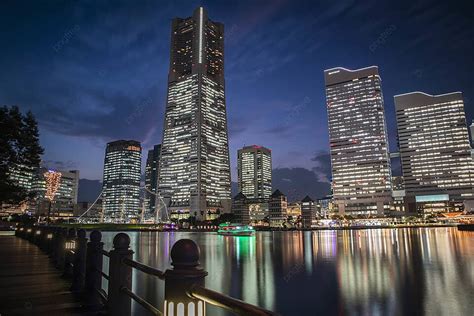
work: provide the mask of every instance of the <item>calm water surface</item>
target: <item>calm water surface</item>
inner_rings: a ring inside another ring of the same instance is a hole
[[[131,232],[131,246],[135,253],[133,259],[164,270],[170,267],[169,254],[172,246],[178,239],[189,238],[197,242],[201,248],[201,264],[210,273],[205,282],[207,287],[285,315],[474,315],[474,232],[459,232],[454,228],[420,228],[416,229],[391,229],[340,231],[291,232],[259,232],[253,237],[234,237],[220,236],[214,233],[195,233],[181,232],[167,233],[145,232]],[[163,310],[164,282],[134,270],[132,290]],[[111,249],[114,233],[104,233],[105,250]],[[208,315],[227,315],[221,310],[208,306]],[[134,308],[135,315],[146,315],[145,311],[135,303]]]

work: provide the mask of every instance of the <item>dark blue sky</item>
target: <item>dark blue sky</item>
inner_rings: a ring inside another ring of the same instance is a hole
[[[243,1],[7,1],[0,3],[0,104],[19,105],[23,111],[31,109],[39,120],[45,163],[51,167],[80,169],[82,178],[102,179],[105,142],[117,139],[137,139],[147,149],[160,142],[166,94],[171,20],[174,16],[185,17],[191,15],[194,8],[202,4],[207,8],[210,18],[225,23],[225,55],[226,89],[233,179],[235,180],[236,150],[244,145],[259,144],[272,148],[274,167],[282,176],[280,183],[288,182],[288,191],[298,178],[308,181],[297,185],[318,187],[317,192],[326,190],[328,138],[324,89],[323,70],[334,67],[359,68],[378,64],[381,73],[391,149],[396,149],[396,131],[392,95],[418,90],[433,94],[460,91],[464,93],[468,122],[473,116],[474,27],[473,2],[385,1]]]

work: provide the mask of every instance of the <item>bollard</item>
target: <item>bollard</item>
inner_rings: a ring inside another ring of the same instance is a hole
[[[131,290],[132,280],[132,267],[128,266],[123,263],[124,258],[132,259],[133,251],[129,249],[130,237],[124,233],[120,233],[115,236],[113,241],[114,249],[110,251],[109,272],[108,300],[107,304],[108,314],[113,315],[127,316],[131,315],[131,298],[121,290],[122,287],[126,287]]]
[[[87,246],[87,242],[86,233],[84,229],[79,229],[77,232],[75,254],[73,260],[73,269],[71,291],[76,292],[80,292],[84,289],[85,277],[86,251]]]
[[[72,228],[68,229],[68,233],[64,246],[64,264],[63,277],[67,278],[72,276],[73,272],[73,266],[74,258],[76,251],[76,229]]]
[[[100,241],[102,236],[99,231],[93,230],[90,235],[90,240],[87,244],[86,264],[85,289],[86,303],[89,309],[93,310],[97,310],[102,308],[102,302],[100,294],[98,292],[102,285],[102,276],[100,271],[102,271],[103,260],[103,256],[102,252],[103,248],[103,242]]]
[[[173,268],[165,271],[165,290],[164,315],[206,315],[206,309],[205,302],[201,300],[193,298],[188,294],[191,287],[197,285],[204,286],[205,278],[208,274],[200,265],[199,261],[200,253],[199,246],[193,241],[189,239],[181,239],[174,244],[171,251],[171,256]]]

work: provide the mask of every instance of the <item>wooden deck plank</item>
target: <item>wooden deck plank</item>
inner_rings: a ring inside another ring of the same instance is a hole
[[[4,316],[11,315],[84,315],[81,304],[77,296],[74,295],[69,291],[70,283],[61,277],[61,272],[55,268],[46,254],[45,254],[36,246],[23,239],[12,236],[4,236],[0,235],[0,315]]]

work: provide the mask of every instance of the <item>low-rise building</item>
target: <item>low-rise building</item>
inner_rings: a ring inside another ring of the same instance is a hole
[[[317,205],[315,201],[308,196],[307,196],[301,201],[302,227],[305,228],[311,228],[317,216]]]
[[[287,220],[287,213],[288,205],[287,198],[282,192],[277,189],[270,197],[269,202],[269,218],[271,227],[284,227]]]

